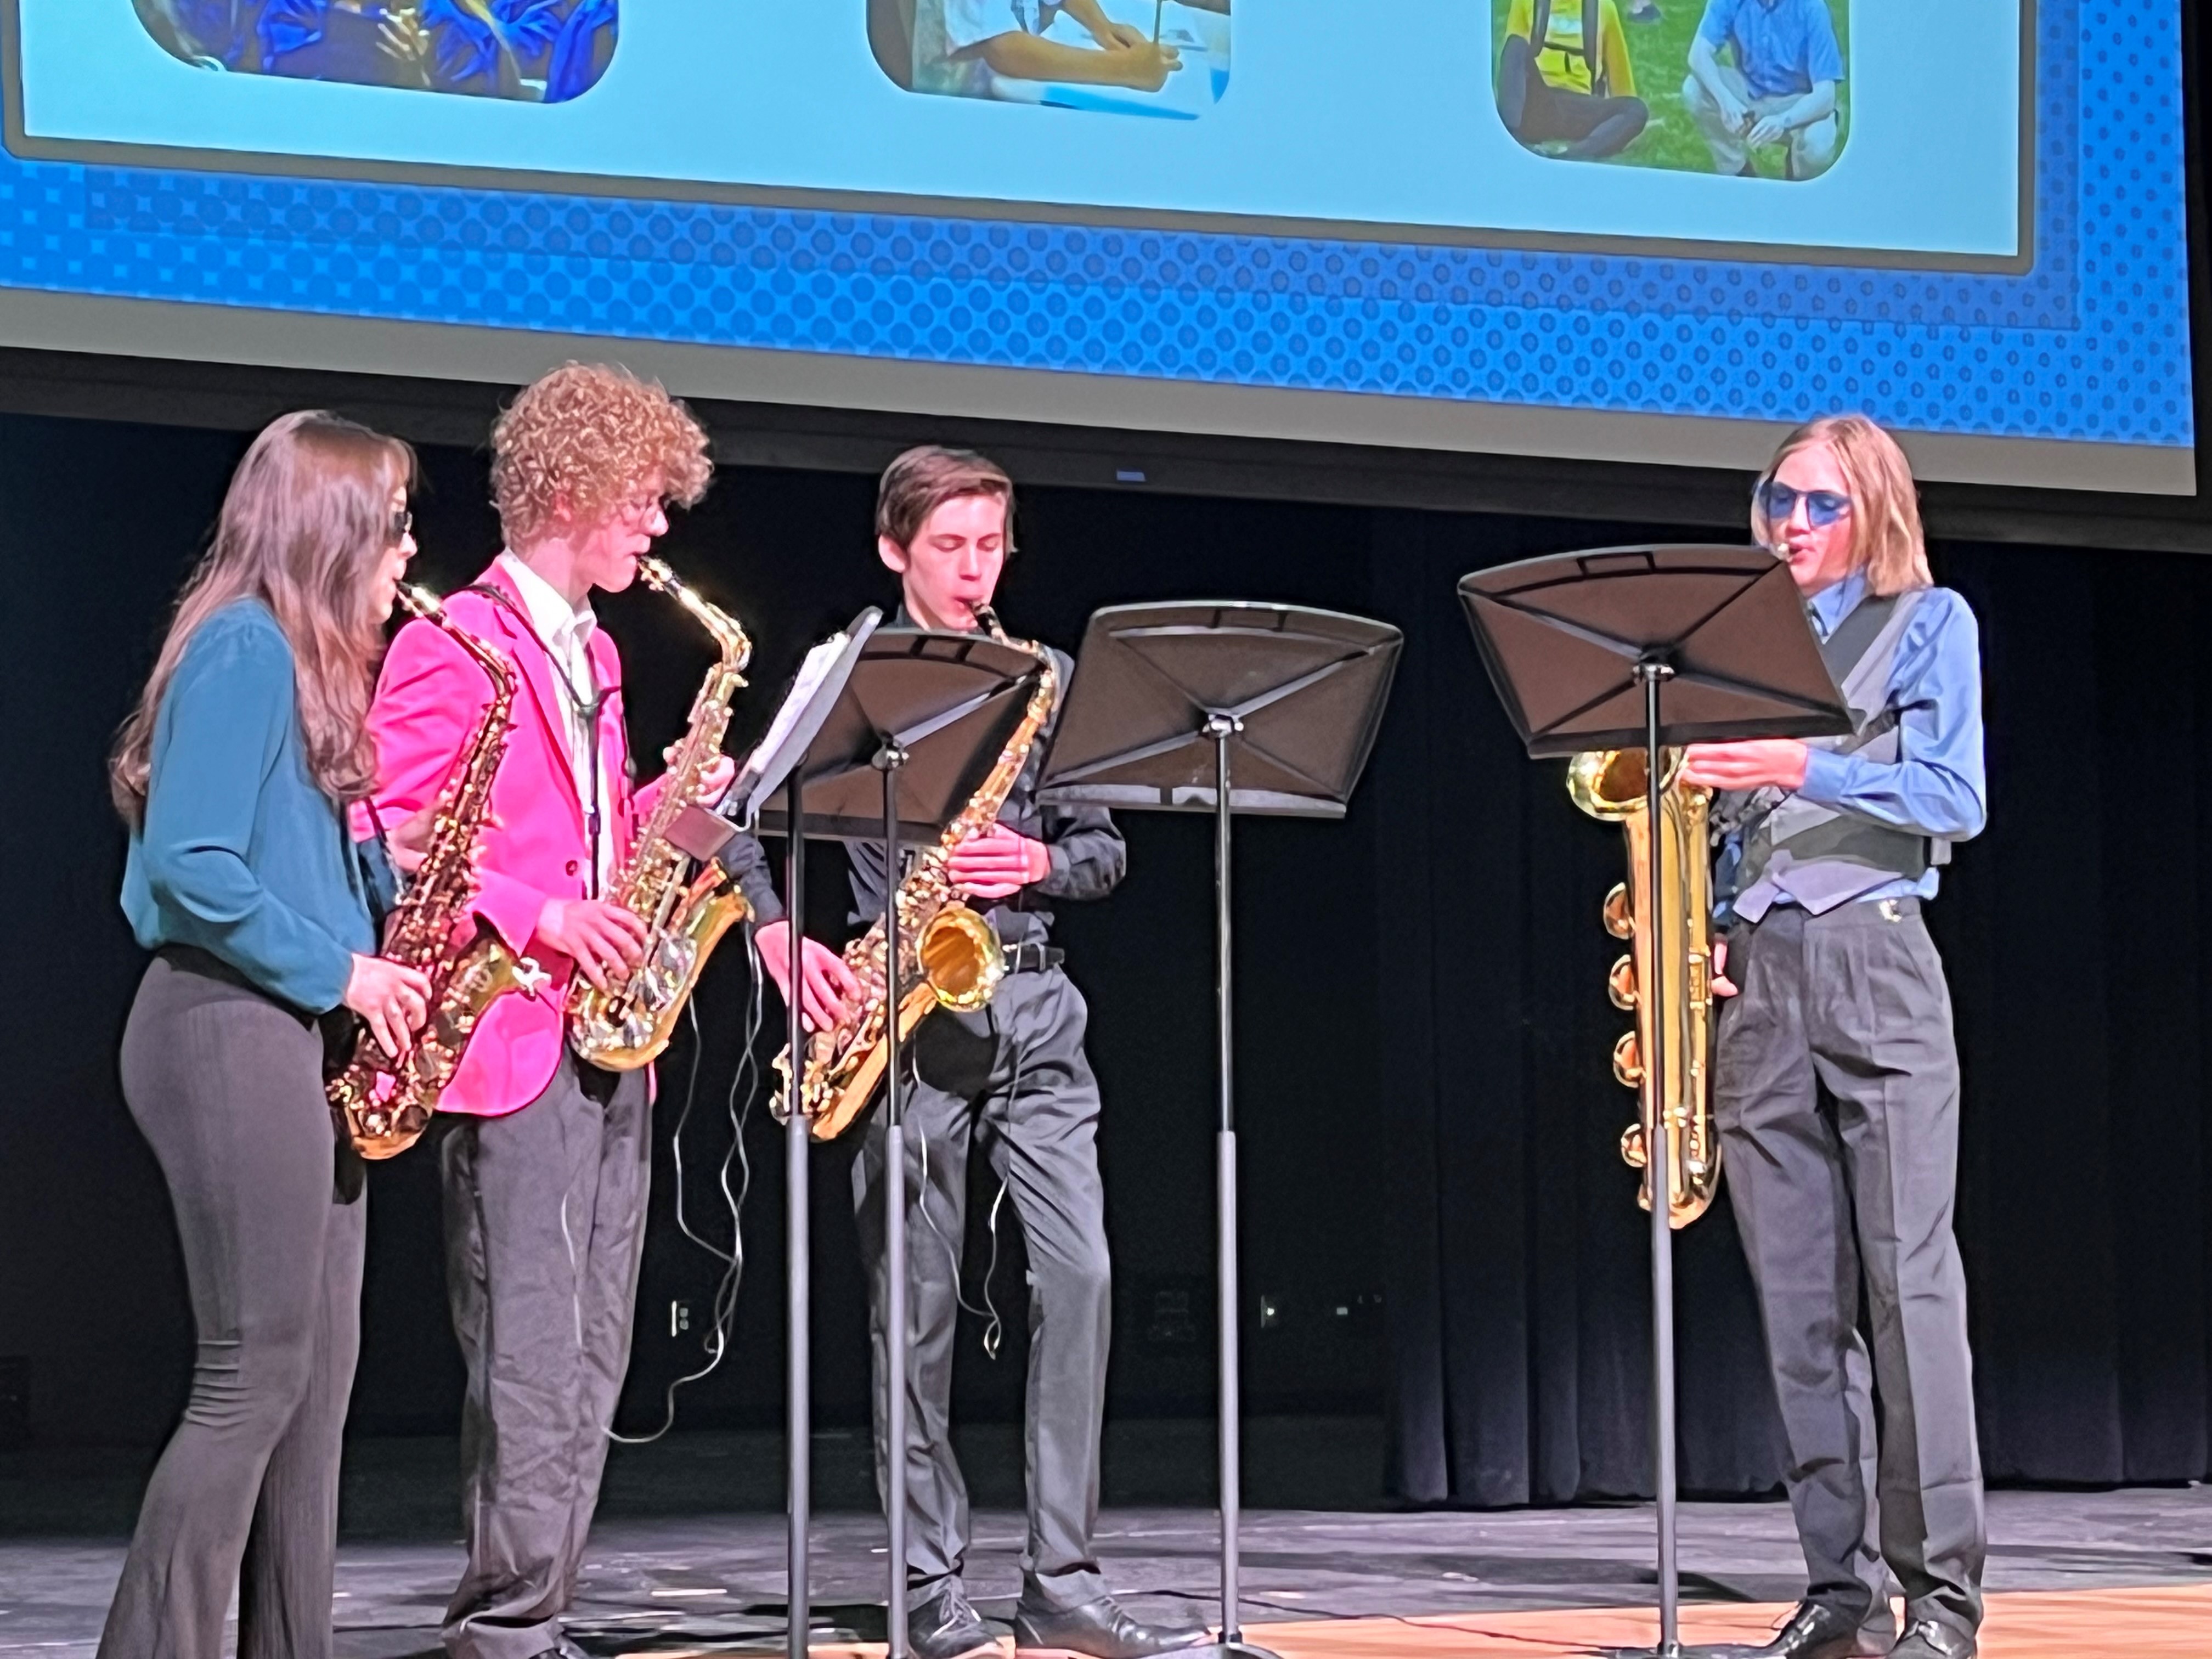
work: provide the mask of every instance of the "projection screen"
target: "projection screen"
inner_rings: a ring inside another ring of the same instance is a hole
[[[0,343],[507,381],[571,356],[615,356],[696,397],[1472,451],[1751,466],[1783,425],[1845,407],[1899,428],[1929,477],[2177,494],[2194,489],[2179,0],[1459,0],[1328,8],[1307,0],[3,0],[9,234],[0,251]]]

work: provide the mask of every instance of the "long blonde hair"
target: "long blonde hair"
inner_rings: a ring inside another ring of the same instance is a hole
[[[134,828],[143,822],[149,778],[151,739],[161,702],[194,635],[210,617],[240,598],[258,598],[271,611],[294,654],[297,704],[310,772],[319,787],[341,808],[368,795],[374,781],[375,753],[365,723],[384,635],[367,601],[369,581],[391,542],[392,489],[412,483],[416,461],[408,445],[322,410],[282,416],[258,434],[233,477],[207,551],[183,586],[156,661],[137,707],[119,731],[110,764],[111,794],[118,812]]]
[[[1774,527],[1769,523],[1763,503],[1765,487],[1791,453],[1818,446],[1828,448],[1849,486],[1851,501],[1852,571],[1865,573],[1869,593],[1885,597],[1935,585],[1928,562],[1916,488],[1909,461],[1894,439],[1870,418],[1856,413],[1819,418],[1796,428],[1784,440],[1754,488],[1751,528],[1760,544],[1772,545]]]

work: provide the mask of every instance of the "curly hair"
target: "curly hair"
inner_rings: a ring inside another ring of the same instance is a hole
[[[494,425],[491,477],[495,505],[510,548],[543,538],[559,520],[586,526],[604,522],[632,493],[654,487],[664,499],[689,507],[703,495],[712,471],[706,433],[687,409],[655,382],[644,381],[621,367],[571,362],[541,377],[519,394]]]

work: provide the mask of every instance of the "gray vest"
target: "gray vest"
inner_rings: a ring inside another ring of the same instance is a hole
[[[1817,915],[1900,879],[1917,880],[1932,866],[1948,863],[1950,842],[1815,805],[1794,793],[1768,789],[1722,797],[1719,817],[1742,824],[1741,860],[1736,876],[1737,913],[1754,921],[1777,897],[1787,896]],[[1924,589],[1888,598],[1867,598],[1844,619],[1820,647],[1851,712],[1856,729],[1848,736],[1809,739],[1812,747],[1891,763],[1899,758],[1898,712],[1890,702],[1890,681],[1897,650]]]

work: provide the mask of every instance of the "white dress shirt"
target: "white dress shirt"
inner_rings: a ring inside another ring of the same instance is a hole
[[[613,879],[615,858],[605,756],[599,754],[597,777],[592,776],[592,720],[571,695],[571,689],[586,700],[596,698],[597,686],[588,645],[598,623],[588,604],[573,608],[563,594],[511,551],[503,551],[497,561],[515,585],[532,626],[555,664],[554,687],[564,716],[564,732],[579,799],[585,808],[587,826],[596,818],[598,829],[593,851],[597,878],[594,892],[604,896]]]

